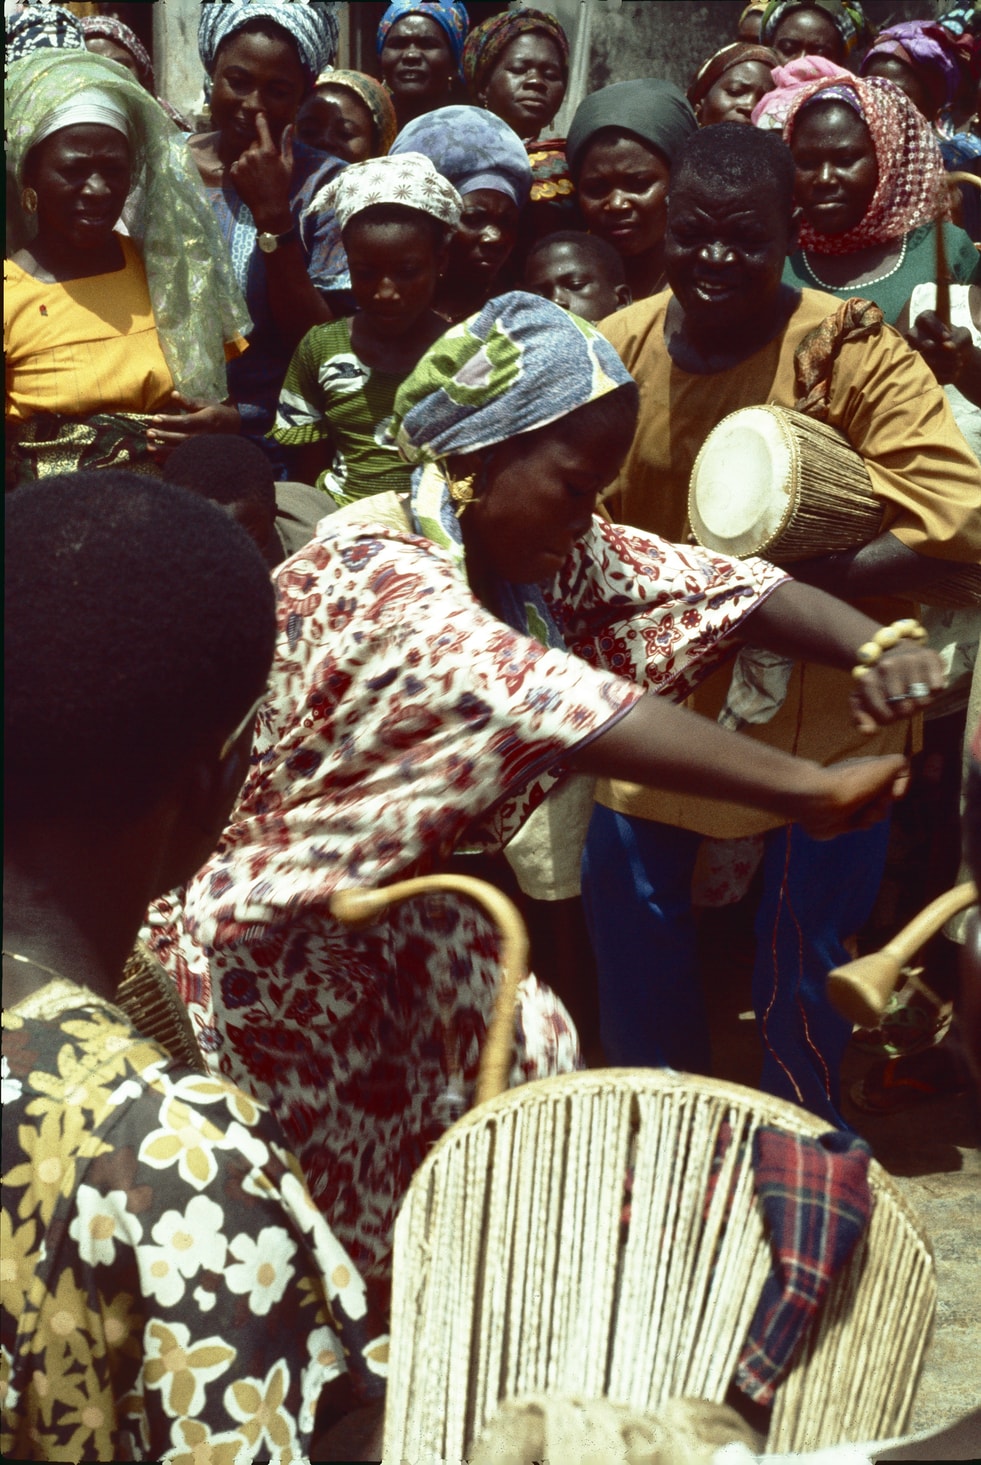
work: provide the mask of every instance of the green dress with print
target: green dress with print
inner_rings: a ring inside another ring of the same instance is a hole
[[[819,289],[845,300],[856,296],[873,301],[882,311],[887,324],[895,324],[917,285],[936,281],[936,246],[934,225],[928,223],[912,230],[905,236],[902,257],[898,265],[878,279],[863,284],[834,286],[827,284],[823,277],[824,256],[799,249],[788,256],[783,273],[783,282],[799,288]],[[943,227],[947,264],[952,281],[966,285],[981,280],[981,258],[970,237],[964,230],[948,222]]]
[[[383,491],[409,492],[411,469],[394,446],[384,440],[397,391],[408,373],[384,373],[365,365],[353,350],[349,319],[318,325],[306,334],[294,354],[282,388],[276,418],[270,436],[286,446],[326,443],[331,462],[317,477],[317,486],[327,491],[340,506]]]

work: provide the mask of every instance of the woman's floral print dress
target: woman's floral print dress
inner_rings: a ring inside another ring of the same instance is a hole
[[[295,1150],[315,1198],[367,1277],[386,1278],[394,1216],[415,1167],[442,1128],[439,1102],[454,1067],[472,1084],[498,978],[498,939],[481,911],[441,899],[406,904],[366,930],[343,929],[329,916],[328,899],[339,888],[378,886],[432,869],[462,841],[499,849],[567,770],[564,759],[625,715],[644,688],[681,700],[731,649],[725,637],[785,576],[762,561],[733,562],[595,520],[545,597],[569,650],[550,649],[509,627],[479,604],[447,552],[409,530],[395,496],[379,496],[359,515],[346,509],[320,523],[316,538],[278,570],[279,637],[268,699],[259,713],[251,770],[220,847],[187,887],[154,907],[149,940],[179,986],[211,1065],[271,1105]],[[570,1069],[578,1060],[576,1034],[557,999],[531,977],[523,984],[514,1081]]]

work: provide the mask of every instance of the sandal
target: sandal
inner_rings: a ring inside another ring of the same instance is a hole
[[[960,1097],[969,1091],[968,1079],[958,1061],[948,1048],[938,1046],[917,1054],[891,1058],[873,1066],[865,1076],[850,1087],[850,1097],[853,1104],[863,1112],[881,1115],[898,1113],[933,1099]]]

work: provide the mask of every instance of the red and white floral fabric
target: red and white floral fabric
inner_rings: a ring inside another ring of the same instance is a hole
[[[500,848],[563,774],[563,757],[609,727],[648,688],[680,701],[727,653],[726,636],[785,576],[763,561],[733,562],[595,520],[546,597],[571,652],[547,649],[482,609],[446,551],[394,524],[343,521],[343,513],[323,520],[316,539],[277,571],[280,634],[268,699],[260,711],[251,770],[217,852],[184,890],[156,904],[149,939],[180,988],[211,1064],[270,1105],[281,1121],[317,1201],[366,1275],[385,1278],[392,1222],[413,1170],[442,1128],[440,1099],[453,1069],[471,1086],[497,983],[499,942],[482,912],[441,899],[399,906],[383,923],[358,931],[341,928],[327,912],[330,893],[357,885],[379,886],[430,869],[462,841]],[[531,977],[523,986],[514,1080],[571,1069],[579,1059],[575,1031],[557,999]]]

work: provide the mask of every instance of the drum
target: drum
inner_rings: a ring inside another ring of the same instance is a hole
[[[761,555],[779,564],[855,547],[874,538],[880,529],[883,508],[874,496],[864,461],[838,431],[801,413],[771,405],[744,408],[725,417],[707,437],[694,464],[690,482],[689,515],[694,535],[703,546],[734,556]]]
[[[854,548],[874,538],[881,530],[882,506],[874,494],[864,461],[839,431],[800,412],[774,405],[746,407],[728,415],[709,433],[695,461],[690,480],[689,517],[695,539],[706,548],[735,557],[757,555],[789,568],[795,561]],[[932,604],[969,607],[981,604],[981,567],[953,566],[941,583],[919,590],[917,597]]]

